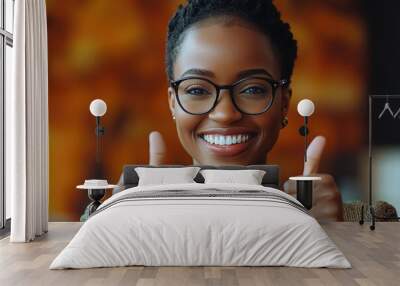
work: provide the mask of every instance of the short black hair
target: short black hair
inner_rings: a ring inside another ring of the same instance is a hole
[[[237,17],[253,25],[263,33],[269,37],[274,48],[278,52],[281,66],[282,77],[290,81],[293,71],[295,61],[297,57],[297,42],[294,38],[289,24],[283,21],[279,12],[271,0],[188,0],[185,5],[180,5],[169,23],[168,28],[166,51],[166,71],[169,80],[173,80],[173,67],[183,40],[185,31],[193,25],[203,20],[214,17],[223,16],[232,16]]]

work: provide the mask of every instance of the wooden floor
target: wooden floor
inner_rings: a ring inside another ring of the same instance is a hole
[[[9,243],[9,238],[0,240],[0,286],[35,285],[50,285],[54,286],[65,285],[71,286],[80,285],[138,285],[142,286],[163,285],[171,286],[188,285],[225,285],[229,286],[240,285],[347,285],[400,285],[400,223],[392,222],[378,223],[375,231],[370,231],[367,225],[361,226],[356,223],[331,223],[323,224],[324,229],[344,253],[354,267],[348,270],[332,269],[314,269],[279,267],[129,267],[74,270],[48,270],[50,263],[74,235],[80,227],[82,223],[49,223],[49,233],[31,243]]]

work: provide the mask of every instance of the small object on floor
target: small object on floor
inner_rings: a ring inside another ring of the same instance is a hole
[[[368,209],[368,204],[360,201],[355,201],[350,203],[343,203],[343,215],[344,221],[359,221],[361,225],[365,222],[371,222],[371,215]],[[380,217],[387,218],[384,220],[376,218],[376,221],[388,221],[397,222],[397,213],[396,208],[392,205],[384,201],[378,201],[374,203],[375,216]],[[364,206],[364,218],[361,217],[362,213],[362,209]]]
[[[398,221],[397,217],[397,213],[395,207],[392,205],[384,201],[377,201],[375,205],[375,214],[377,218],[376,221],[394,221],[394,222]],[[378,218],[385,218],[384,220]]]

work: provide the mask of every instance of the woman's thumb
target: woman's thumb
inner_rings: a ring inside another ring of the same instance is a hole
[[[318,173],[319,166],[324,148],[326,143],[326,138],[323,136],[318,136],[314,138],[314,139],[310,144],[307,149],[307,162],[304,163],[304,166],[303,175],[306,176],[313,174]]]
[[[152,165],[161,165],[166,163],[166,145],[164,140],[160,132],[156,131],[152,131],[149,135],[149,164]]]

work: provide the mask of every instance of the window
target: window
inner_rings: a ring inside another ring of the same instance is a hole
[[[0,235],[5,231],[9,230],[10,219],[11,215],[10,207],[11,203],[10,198],[10,193],[5,188],[5,180],[4,157],[5,153],[4,146],[5,137],[4,133],[5,129],[5,124],[4,120],[5,116],[5,109],[4,111],[6,93],[8,95],[11,91],[11,73],[13,62],[12,47],[13,49],[14,9],[14,0],[0,0],[0,229],[2,229]]]

